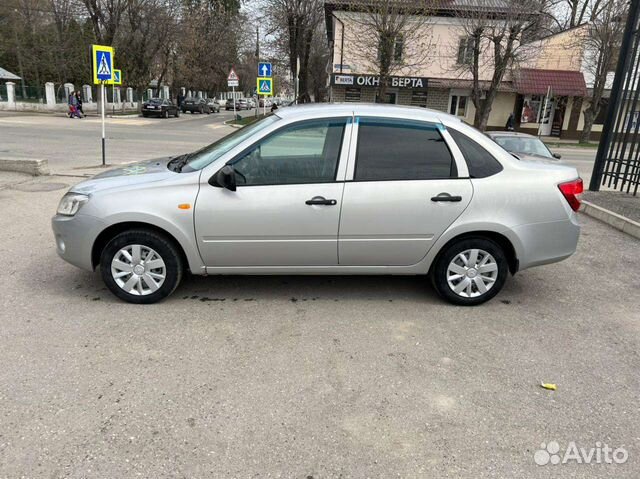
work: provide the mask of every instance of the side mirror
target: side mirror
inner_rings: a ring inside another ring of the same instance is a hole
[[[236,175],[235,170],[231,165],[226,165],[221,169],[209,179],[209,184],[216,187],[220,187],[225,188],[231,191],[236,191]]]
[[[561,155],[557,153],[552,153],[552,156],[557,159],[561,159]]]

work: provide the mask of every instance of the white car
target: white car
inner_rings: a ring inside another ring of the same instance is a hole
[[[445,113],[416,108],[377,105],[347,104],[293,107],[280,110],[192,154],[140,163],[109,171],[76,185],[64,196],[52,222],[59,256],[88,271],[99,267],[106,285],[120,298],[135,303],[153,303],[174,292],[186,270],[198,275],[259,274],[406,274],[428,276],[439,294],[452,303],[471,306],[489,300],[501,290],[509,273],[565,259],[575,252],[580,230],[577,216],[583,184],[575,168],[546,162],[519,161],[481,133]]]

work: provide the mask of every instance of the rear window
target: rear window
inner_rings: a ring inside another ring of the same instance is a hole
[[[486,150],[479,144],[464,134],[448,127],[447,130],[451,135],[465,158],[471,178],[484,178],[493,175],[503,170],[502,165]]]
[[[359,122],[356,164],[354,179],[358,181],[409,180],[420,180],[452,177],[457,175],[453,158],[443,138],[435,125],[423,122],[388,119],[361,118]]]

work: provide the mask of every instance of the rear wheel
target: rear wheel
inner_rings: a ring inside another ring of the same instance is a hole
[[[494,297],[504,286],[508,273],[508,261],[501,247],[496,243],[486,238],[479,237],[475,238],[464,238],[449,245],[440,255],[431,272],[431,279],[434,287],[440,296],[453,304],[470,306],[483,303]]]
[[[150,304],[161,300],[171,294],[180,283],[183,272],[183,266],[180,253],[174,244],[162,235],[150,230],[133,230],[121,233],[112,239],[102,251],[100,265],[102,278],[108,288],[119,298],[131,303],[142,304]]]
[[[180,110],[178,109],[176,109],[175,116],[177,119],[180,115]]]
[[[169,119],[169,114],[168,110],[164,110],[162,114],[163,118],[167,119],[168,117]]]

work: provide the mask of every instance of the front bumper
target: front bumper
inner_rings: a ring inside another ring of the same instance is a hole
[[[57,215],[52,218],[52,227],[56,244],[56,249],[59,256],[71,264],[85,270],[93,271],[92,256],[92,249],[96,239],[106,226],[102,221],[95,217],[78,213],[74,216],[69,216]]]

